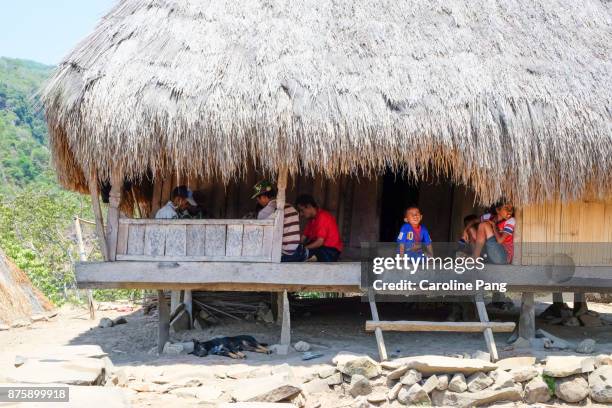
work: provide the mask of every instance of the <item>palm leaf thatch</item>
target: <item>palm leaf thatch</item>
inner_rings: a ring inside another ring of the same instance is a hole
[[[275,172],[280,164],[286,164],[292,172],[320,172],[333,176],[344,173],[370,174],[391,167],[419,178],[429,171],[450,176],[454,181],[471,186],[483,204],[504,195],[518,203],[581,197],[587,192],[612,193],[612,61],[612,3],[605,0],[359,0],[245,0],[124,0],[117,3],[96,28],[61,63],[43,94],[56,168],[62,183],[69,188],[86,190],[84,174],[95,169],[102,178],[108,178],[112,167],[118,165],[129,179],[177,170],[185,175],[229,179],[240,175],[245,163],[251,161],[262,171]]]

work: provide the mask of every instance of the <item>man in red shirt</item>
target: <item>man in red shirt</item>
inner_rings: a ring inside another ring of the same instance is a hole
[[[319,208],[313,197],[309,195],[300,195],[296,201],[296,206],[300,214],[308,220],[302,236],[302,241],[309,254],[309,261],[329,262],[333,262],[337,261],[343,249],[343,247],[335,217],[327,211]]]

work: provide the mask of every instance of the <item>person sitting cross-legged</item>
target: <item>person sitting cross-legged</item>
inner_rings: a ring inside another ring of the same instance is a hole
[[[309,220],[302,235],[302,241],[309,254],[307,261],[334,262],[338,260],[343,249],[343,244],[341,240],[337,224],[334,216],[326,210],[320,208],[312,196],[304,194],[298,197],[296,201],[296,206],[301,215]]]
[[[283,232],[281,254],[281,262],[300,262],[305,260],[306,256],[304,249],[300,244],[300,233],[299,216],[297,210],[291,205],[285,202],[284,209],[284,213]],[[254,187],[254,193],[252,196],[262,208],[257,215],[257,219],[269,219],[275,216],[277,207],[276,192],[272,184],[266,180],[258,182]]]

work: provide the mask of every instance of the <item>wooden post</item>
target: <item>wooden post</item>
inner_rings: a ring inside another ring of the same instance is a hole
[[[79,217],[74,217],[75,227],[75,233],[76,235],[79,254],[79,258],[81,262],[87,262],[87,257],[84,246],[80,221]],[[95,307],[92,290],[88,288],[87,293],[88,306],[90,314],[90,319],[95,321]]]
[[[377,327],[375,330],[375,336],[379,353],[380,361],[385,361],[388,359],[382,331],[381,327]],[[371,311],[373,321],[379,321],[379,316],[376,303],[375,302],[375,295],[372,287],[368,287],[368,299]]]
[[[165,299],[165,295],[163,290],[158,290],[158,332],[158,351],[161,355],[165,344],[169,338],[170,318],[170,314],[168,305]]]
[[[184,291],[184,295],[183,302],[185,306],[185,309],[189,317],[189,324],[188,329],[192,329],[193,327],[193,315],[192,310],[193,312],[192,295],[192,291],[191,289],[187,289],[185,290]]]
[[[280,262],[282,253],[282,242],[284,227],[284,209],[286,196],[287,176],[287,167],[283,166],[279,168],[277,184],[277,195],[276,200],[277,208],[275,220],[273,249],[272,252],[272,262]]]
[[[488,351],[490,355],[493,362],[497,361],[499,358],[494,338],[492,328],[485,328],[483,332]],[[489,323],[488,312],[487,314],[486,308],[483,297],[480,294],[476,296],[475,300],[477,311],[479,316],[479,320],[483,323]]]
[[[111,189],[109,197],[109,204],[107,220],[107,242],[109,257],[108,261],[116,261],[117,242],[119,223],[119,207],[121,200],[122,187],[123,183],[123,178],[118,169],[114,169],[111,178]]]
[[[281,336],[280,341],[281,349],[278,354],[287,355],[291,340],[290,327],[290,308],[287,291],[285,290],[282,294],[282,319]]]
[[[519,322],[519,336],[524,338],[528,340],[535,338],[535,312],[534,293],[530,292],[524,292],[522,295],[522,302],[520,315]]]
[[[96,232],[98,239],[101,252],[104,260],[107,261],[109,260],[109,254],[107,246],[107,239],[105,231],[103,217],[99,197],[98,184],[98,180],[96,175],[94,171],[89,181],[89,189],[92,201],[93,212],[95,218]]]

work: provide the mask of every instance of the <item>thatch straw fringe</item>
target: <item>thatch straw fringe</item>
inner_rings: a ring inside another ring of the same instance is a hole
[[[107,178],[113,166],[120,166],[128,178],[178,171],[188,177],[219,177],[226,180],[240,175],[249,159],[260,169],[273,173],[284,162],[292,172],[374,173],[389,166],[421,179],[429,167],[475,189],[479,200],[486,204],[504,195],[519,203],[580,197],[587,190],[604,195],[612,193],[612,82],[610,2],[599,0],[509,0],[501,2],[486,0],[455,1],[379,0],[321,2],[317,0],[271,1],[199,0],[123,0],[103,19],[98,28],[67,56],[44,91],[44,102],[50,129],[52,150],[61,183],[73,189],[86,189],[82,174],[92,168]]]

